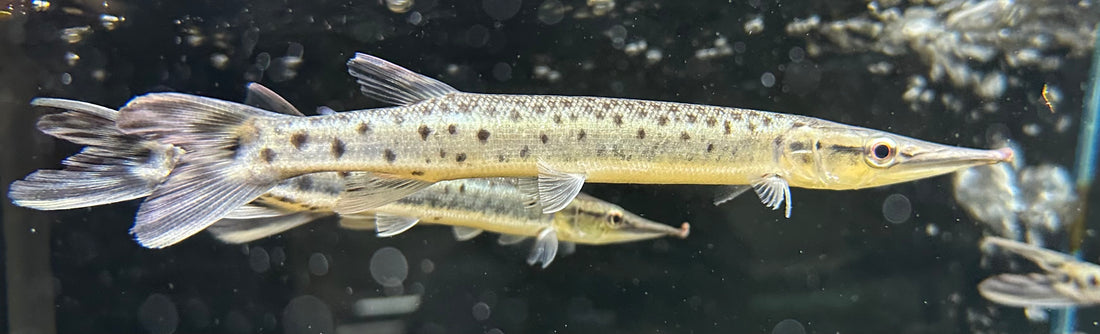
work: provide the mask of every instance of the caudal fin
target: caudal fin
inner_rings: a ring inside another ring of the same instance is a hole
[[[87,146],[79,153],[63,160],[64,170],[39,170],[11,184],[9,195],[15,205],[42,210],[61,210],[94,206],[130,200],[147,196],[165,179],[183,152],[172,146],[145,140],[138,136],[123,134],[115,125],[118,111],[86,102],[49,98],[39,98],[32,101],[31,105],[64,109],[68,111],[43,116],[36,125],[41,131],[54,137]]]
[[[259,131],[252,121],[269,118],[290,117],[241,104],[193,95],[172,93],[153,93],[134,98],[120,112],[116,125],[124,133],[146,137],[183,148],[186,152],[164,182],[142,203],[131,232],[139,243],[148,248],[163,248],[174,244],[202,230],[272,188],[280,181],[279,176],[253,165],[248,161],[237,161],[237,150],[246,149],[250,139]]]

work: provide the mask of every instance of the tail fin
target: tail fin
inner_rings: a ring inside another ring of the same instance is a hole
[[[81,152],[63,161],[64,170],[39,170],[11,184],[9,195],[15,205],[42,210],[60,210],[94,206],[130,200],[147,196],[163,181],[183,152],[172,146],[144,140],[137,136],[127,135],[118,130],[114,123],[119,113],[112,109],[88,103],[63,99],[39,98],[32,101],[31,105],[58,108],[68,110],[62,113],[42,116],[37,125],[41,131],[52,136],[86,146]]]
[[[125,133],[147,137],[183,148],[186,152],[168,177],[142,204],[131,232],[139,243],[148,248],[163,248],[174,244],[204,229],[241,206],[253,200],[276,185],[281,177],[247,162],[235,160],[238,149],[242,149],[257,132],[253,121],[265,118],[290,117],[241,104],[193,95],[172,93],[152,93],[132,99],[120,112],[116,126]]]

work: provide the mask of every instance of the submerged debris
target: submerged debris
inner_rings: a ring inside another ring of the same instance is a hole
[[[1058,69],[1066,57],[1082,57],[1090,52],[1095,27],[1100,18],[1090,9],[1090,2],[1051,3],[1037,0],[1010,1],[996,0],[967,1],[960,0],[926,2],[873,1],[868,4],[868,11],[860,16],[825,23],[817,16],[791,22],[785,27],[788,35],[806,37],[808,54],[815,56],[825,53],[861,53],[872,52],[894,57],[916,55],[928,68],[926,76],[932,83],[947,82],[958,88],[968,89],[983,99],[994,99],[1002,96],[1011,80],[1002,70],[1006,67],[1052,71]]]

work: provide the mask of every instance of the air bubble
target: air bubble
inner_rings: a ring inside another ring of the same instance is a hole
[[[473,306],[472,312],[475,319],[479,321],[485,321],[490,317],[491,313],[490,307],[484,302],[479,302]]]
[[[369,268],[371,275],[379,284],[388,287],[397,287],[402,285],[408,274],[408,265],[407,260],[399,249],[391,247],[386,247],[378,250],[371,256]]]
[[[882,209],[885,219],[891,223],[898,224],[903,223],[908,220],[912,212],[911,204],[908,198],[901,194],[891,194],[884,200]]]
[[[776,81],[776,79],[775,75],[770,72],[765,72],[761,77],[761,82],[763,86],[769,88],[774,86]]]
[[[537,14],[539,21],[550,26],[557,23],[563,19],[565,12],[565,8],[559,0],[545,0],[539,7]]]
[[[249,252],[249,265],[252,270],[258,273],[263,273],[270,269],[270,257],[268,253],[261,247],[253,247]]]
[[[320,253],[314,253],[309,257],[308,265],[310,273],[316,276],[322,276],[328,273],[329,269],[329,265],[327,257]]]
[[[179,323],[179,316],[175,304],[167,296],[160,294],[152,294],[139,306],[138,316],[142,326],[147,332],[154,334],[169,334],[175,332]]]
[[[806,332],[804,327],[801,323],[796,320],[792,319],[786,319],[779,322],[773,329],[771,333],[774,334],[805,334]]]

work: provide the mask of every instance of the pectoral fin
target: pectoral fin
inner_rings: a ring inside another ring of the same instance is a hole
[[[398,216],[380,213],[375,213],[375,221],[377,236],[382,237],[390,237],[402,233],[416,225],[419,221],[419,218],[411,217]]]
[[[786,180],[777,175],[767,175],[752,183],[752,187],[765,206],[777,211],[786,201],[785,214],[786,219],[790,217],[791,209],[791,196],[789,186]]]
[[[360,172],[348,175],[345,191],[341,194],[334,211],[341,214],[352,214],[370,210],[396,201],[429,186],[434,183],[425,181],[380,176],[372,173]]]
[[[540,231],[530,254],[526,262],[530,265],[536,265],[537,263],[541,263],[541,268],[546,269],[556,256],[558,249],[558,241],[556,231],[551,227],[546,227]]]
[[[481,234],[484,230],[479,229],[461,226],[454,226],[452,231],[457,241],[466,241],[472,239],[477,236]]]
[[[752,186],[746,185],[729,185],[727,186],[721,186],[716,195],[714,199],[714,205],[719,205],[729,201],[737,197],[753,187]]]
[[[554,169],[540,161],[538,164],[538,202],[542,209],[543,213],[548,214],[559,211],[567,206],[579,193],[586,179],[585,174],[561,172]]]

